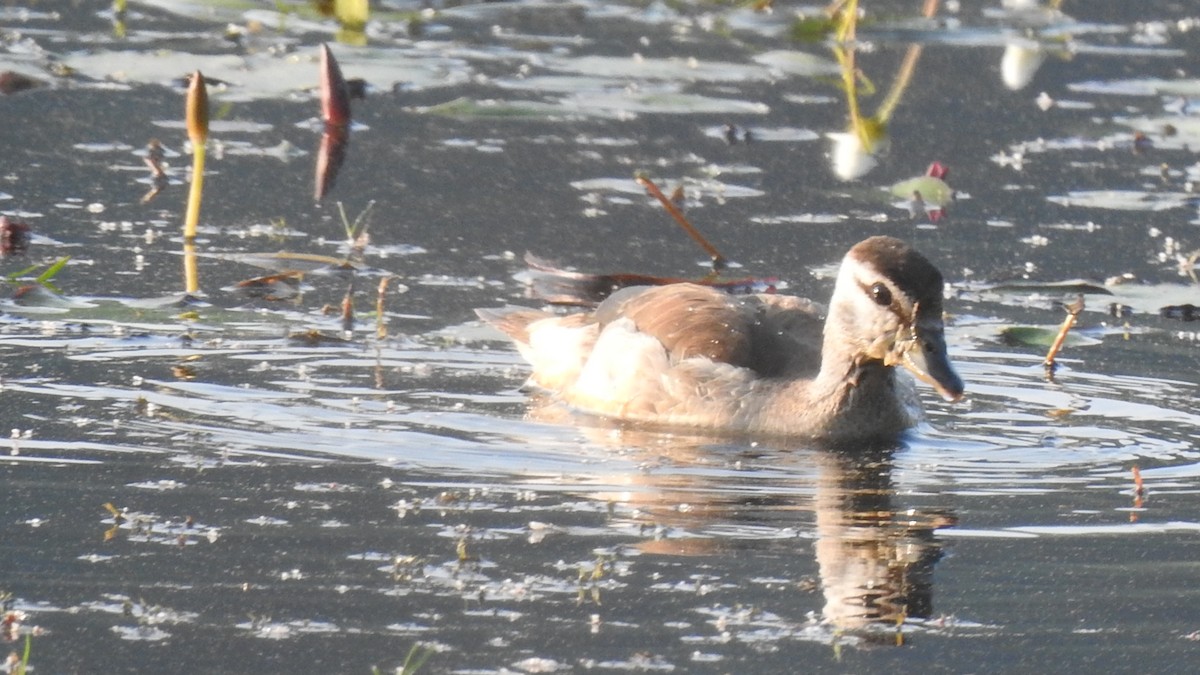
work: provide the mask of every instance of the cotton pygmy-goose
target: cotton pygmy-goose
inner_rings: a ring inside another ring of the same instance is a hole
[[[901,364],[951,402],[961,398],[964,386],[947,357],[942,316],[943,279],[936,267],[904,241],[879,235],[858,243],[844,256],[828,310],[799,297],[771,294],[732,296],[705,286],[687,283],[622,289],[604,301],[592,312],[562,316],[524,308],[476,310],[480,317],[512,338],[533,369],[530,381],[576,409],[613,418],[658,426],[700,428],[756,434],[799,436],[843,440],[891,438],[916,423],[919,412],[911,381],[894,367]]]

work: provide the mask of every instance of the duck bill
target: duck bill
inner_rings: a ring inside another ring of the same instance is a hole
[[[918,329],[917,339],[912,348],[905,352],[902,363],[918,379],[933,387],[948,402],[957,401],[963,396],[965,385],[955,371],[947,355],[944,337],[941,330],[922,331]]]

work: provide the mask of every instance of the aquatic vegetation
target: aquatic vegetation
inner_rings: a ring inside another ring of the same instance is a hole
[[[1177,670],[1197,641],[1180,565],[1195,537],[1197,391],[1196,80],[1185,71],[1200,25],[1175,3],[938,3],[935,16],[921,0],[841,2],[835,11],[780,2],[358,3],[150,0],[80,8],[48,0],[0,8],[0,90],[8,88],[0,209],[11,229],[0,321],[0,415],[10,431],[2,469],[7,510],[0,563],[20,585],[1,595],[14,658],[33,672],[143,671],[161,661],[180,671],[699,671],[968,670],[1018,654],[1053,663],[1098,660],[1115,670]],[[789,287],[812,298],[829,291],[832,261],[852,242],[876,233],[913,240],[945,262],[947,339],[972,393],[955,411],[928,396],[929,421],[879,453],[645,430],[594,419],[565,421],[518,390],[525,370],[470,317],[471,307],[542,301],[590,304],[619,286],[697,280],[738,293]],[[178,106],[198,69],[211,96],[202,215],[191,243],[182,240],[188,125]],[[1043,363],[1077,294],[1088,297],[1047,381]],[[659,206],[697,224],[708,247],[677,236]],[[180,250],[205,278],[196,293],[178,293]],[[936,158],[955,174],[909,177]],[[328,121],[354,135],[353,151],[326,132]],[[952,220],[935,215],[961,189]],[[331,96],[360,82],[367,98]],[[1129,579],[1155,591],[1130,600]],[[636,171],[662,188],[651,198]]]
[[[351,126],[350,92],[339,66],[328,45],[322,43],[320,60],[319,93],[323,126],[316,162],[314,199],[319,202],[329,193],[346,158]]]
[[[925,215],[935,224],[945,216],[947,205],[956,198],[956,191],[945,181],[949,171],[939,162],[934,162],[928,167],[925,175],[900,181],[889,188],[890,195],[907,200],[912,216]]]
[[[192,148],[193,164],[187,203],[184,231],[185,240],[194,240],[196,236],[203,191],[206,151],[209,129],[209,107],[205,80],[200,71],[195,71],[190,79],[185,106],[187,135]],[[199,287],[193,288],[190,282],[188,292],[195,292]]]
[[[646,174],[639,172],[635,177],[636,183],[658,202],[689,237],[710,256],[712,271],[703,278],[693,279],[634,273],[585,273],[564,269],[530,253],[524,257],[528,269],[524,276],[534,296],[556,305],[590,306],[600,302],[617,290],[634,286],[665,285],[686,282],[717,288],[733,294],[772,293],[786,286],[776,277],[743,277],[725,280],[721,276],[733,263],[696,229],[677,204],[682,198],[681,189],[677,189],[670,198]]]
[[[419,642],[413,644],[402,663],[393,671],[395,675],[416,675],[432,655],[436,653],[435,649]],[[383,675],[383,671],[374,665],[371,672],[375,675]]]
[[[0,216],[0,257],[21,254],[27,251],[30,241],[30,233],[31,227],[28,223],[4,216]]]
[[[652,196],[659,202],[668,213],[693,240],[710,256],[714,273],[718,273],[730,264],[728,259],[695,228],[675,204],[673,200],[666,197],[653,181],[643,174],[639,174],[635,179]]]
[[[1056,359],[1064,344],[1070,330],[1076,325],[1079,315],[1083,310],[1085,305],[1083,296],[1079,295],[1077,301],[1066,306],[1067,315],[1052,342],[1042,365],[1046,369],[1048,377],[1052,377],[1057,365]]]

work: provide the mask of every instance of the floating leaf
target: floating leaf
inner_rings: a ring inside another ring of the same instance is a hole
[[[770,68],[786,74],[804,77],[831,76],[840,74],[840,67],[835,61],[801,51],[793,50],[772,50],[753,56],[754,61]]]
[[[927,175],[900,181],[891,186],[890,191],[892,195],[904,199],[912,199],[915,194],[919,194],[922,200],[927,204],[938,206],[943,206],[953,201],[955,192],[943,179]]]
[[[123,305],[130,308],[141,310],[162,310],[192,307],[205,305],[188,293],[174,293],[169,295],[155,297],[123,299],[118,301]]]
[[[285,252],[269,253],[228,254],[215,256],[221,258],[273,270],[277,272],[300,274],[332,269],[338,270],[345,269],[357,269],[359,267],[342,258],[313,254]]]
[[[987,290],[1003,292],[1083,294],[1102,295],[1114,295],[1112,291],[1102,285],[1084,280],[1065,280],[1054,282],[1030,281],[1014,281],[999,283],[992,286]]]
[[[93,307],[93,304],[68,298],[57,293],[41,284],[31,284],[19,287],[14,293],[13,300],[18,306],[57,309],[69,309]]]
[[[633,113],[642,114],[741,114],[763,115],[770,112],[769,106],[760,102],[673,91],[650,91],[642,90],[580,94],[566,99],[563,103],[564,108],[575,114],[621,116]]]
[[[832,17],[822,16],[801,17],[792,25],[790,33],[793,39],[808,42],[815,42],[823,40],[834,32],[837,28],[838,24]]]
[[[559,105],[534,101],[503,101],[491,99],[477,100],[466,97],[460,97],[449,101],[431,106],[417,107],[413,109],[417,113],[450,117],[473,118],[541,118],[564,115],[566,111]]]
[[[1048,348],[1054,343],[1060,331],[1058,327],[1013,326],[1004,328],[999,334],[1004,343],[1013,346]],[[1100,344],[1102,340],[1075,332],[1067,333],[1064,344],[1066,346],[1090,346]]]
[[[1091,191],[1072,191],[1062,196],[1047,196],[1047,201],[1067,207],[1095,208],[1125,211],[1161,211],[1185,207],[1195,196],[1184,192],[1153,192],[1133,190],[1093,190]]]
[[[660,58],[592,55],[563,58],[547,57],[541,65],[545,68],[562,72],[600,78],[612,88],[614,79],[621,82],[631,79],[676,82],[681,80],[696,82],[733,82],[768,81],[773,78],[767,69],[757,65],[722,61],[673,58]],[[836,64],[832,66],[836,73]]]

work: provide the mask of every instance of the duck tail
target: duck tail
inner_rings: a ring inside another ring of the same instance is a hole
[[[542,311],[521,307],[510,306],[501,308],[482,308],[473,310],[480,319],[503,333],[522,346],[528,346],[530,341],[529,330],[530,324],[543,319],[550,318],[554,315]]]

